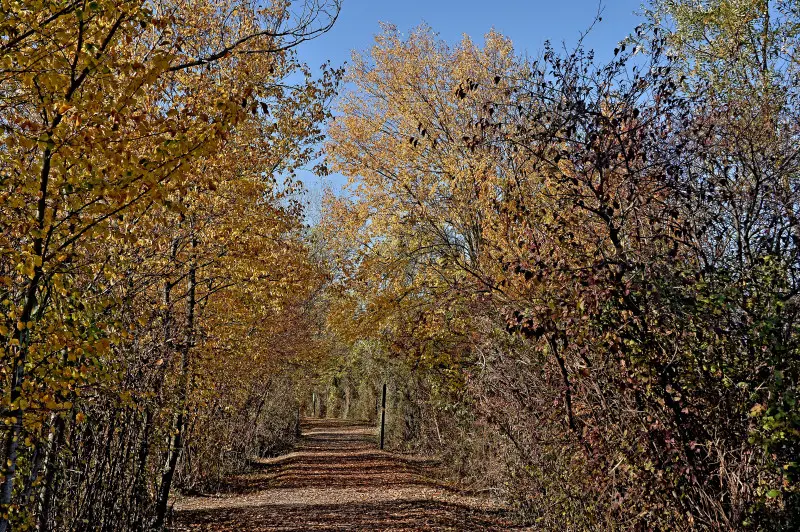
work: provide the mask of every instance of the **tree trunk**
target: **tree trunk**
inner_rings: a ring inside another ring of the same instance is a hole
[[[196,263],[193,256],[189,264],[187,307],[185,338],[180,348],[181,360],[181,372],[178,390],[178,413],[175,420],[173,434],[170,440],[168,458],[162,473],[161,483],[156,506],[156,518],[153,526],[158,530],[164,526],[172,483],[180,454],[184,444],[187,403],[189,383],[189,354],[194,342],[194,329],[196,297]],[[192,249],[196,246],[196,241],[192,238]]]
[[[45,252],[44,239],[45,222],[47,209],[48,187],[52,156],[51,148],[47,147],[43,154],[36,214],[38,234],[33,241],[33,256],[41,259],[39,264],[34,267],[33,275],[25,290],[25,299],[19,321],[26,324],[32,320],[38,299],[37,296],[43,276],[43,260]],[[12,413],[14,421],[6,439],[5,466],[4,480],[0,492],[0,513],[5,514],[11,503],[17,464],[18,444],[22,429],[24,410],[18,406]],[[17,352],[13,363],[10,393],[10,401],[12,405],[21,398],[24,370],[27,360],[30,329],[15,329],[13,336],[18,342]],[[0,517],[0,532],[6,532],[10,529],[8,519]],[[62,119],[57,115],[50,129],[55,128]],[[37,314],[41,315],[41,308]]]
[[[345,387],[345,398],[344,402],[343,415],[342,414],[343,419],[349,419],[351,402],[351,387],[348,380],[348,382]]]
[[[54,415],[53,423],[54,427],[53,431],[49,436],[49,448],[45,459],[44,472],[44,478],[41,497],[41,504],[38,519],[38,532],[48,532],[50,529],[50,514],[54,500],[54,496],[56,491],[56,474],[58,470],[57,463],[58,453],[63,442],[65,424],[63,418],[58,415]]]

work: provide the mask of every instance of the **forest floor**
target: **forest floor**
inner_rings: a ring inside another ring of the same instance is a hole
[[[377,450],[374,426],[338,420],[308,419],[302,422],[302,435],[293,453],[257,461],[252,472],[231,478],[222,493],[206,496],[185,497],[176,501],[173,530],[255,531],[268,530],[507,530],[514,527],[508,511],[498,501],[462,492],[433,479],[437,476],[437,462],[421,457],[395,454]]]

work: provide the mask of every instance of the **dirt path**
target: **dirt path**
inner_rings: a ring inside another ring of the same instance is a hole
[[[509,530],[511,523],[502,507],[489,499],[465,495],[427,477],[435,473],[435,463],[418,458],[398,455],[376,450],[374,427],[358,423],[317,419],[303,421],[303,435],[294,453],[259,461],[254,472],[231,479],[228,493],[214,496],[184,498],[175,504],[176,524],[173,530],[255,531],[268,530]]]

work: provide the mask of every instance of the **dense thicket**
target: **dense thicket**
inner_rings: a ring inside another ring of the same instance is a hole
[[[294,438],[297,413],[296,364],[318,352],[317,319],[309,302],[325,277],[304,238],[303,217],[294,170],[312,159],[338,74],[328,69],[316,80],[292,51],[298,44],[328,30],[338,12],[338,2],[163,1],[123,0],[4,0],[0,17],[0,437],[3,442],[0,530],[118,530],[160,527],[166,518],[171,488],[196,489],[211,486],[225,473],[242,468],[248,459],[280,449]]]
[[[794,529],[800,524],[798,379],[799,199],[796,29],[800,19],[794,2],[654,2],[649,21],[614,51],[614,59],[603,65],[586,52],[560,53],[548,46],[536,61],[516,56],[509,41],[491,32],[481,48],[466,40],[452,49],[424,27],[405,38],[388,26],[368,55],[355,58],[348,78],[354,87],[343,100],[328,143],[331,168],[351,177],[351,195],[329,199],[326,224],[338,271],[331,325],[351,347],[330,382],[342,389],[391,377],[396,404],[393,431],[444,456],[461,474],[516,501],[528,519],[543,529]],[[367,351],[371,366],[350,355]]]

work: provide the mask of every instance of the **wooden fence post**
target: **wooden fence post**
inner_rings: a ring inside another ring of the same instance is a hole
[[[382,394],[381,413],[380,436],[380,449],[383,450],[384,448],[385,421],[386,405],[387,386],[385,382],[383,385]]]

